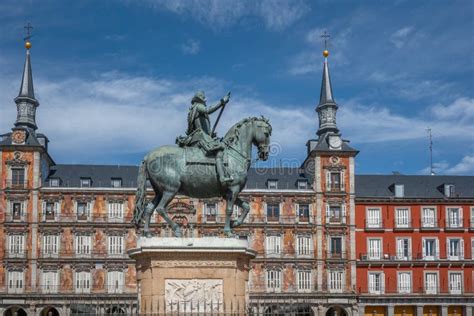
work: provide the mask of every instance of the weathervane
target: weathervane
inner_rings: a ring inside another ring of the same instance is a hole
[[[25,31],[26,29],[26,36],[24,38],[25,43],[25,47],[29,50],[30,49],[32,45],[30,41],[31,37],[32,37],[31,32],[31,31],[33,28],[30,22],[28,22],[26,26],[24,26]]]
[[[327,32],[328,31],[323,31],[325,32],[321,35],[321,38],[325,39],[324,40],[324,48],[325,48],[323,52],[324,57],[328,57],[329,53],[329,52],[327,48],[328,47],[328,43],[330,36]]]

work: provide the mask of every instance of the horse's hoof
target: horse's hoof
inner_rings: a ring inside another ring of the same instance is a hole
[[[230,238],[230,237],[234,237],[234,235],[232,231],[224,231],[224,236]]]
[[[238,220],[233,220],[235,221],[231,221],[231,227],[233,228],[238,227],[243,223]]]

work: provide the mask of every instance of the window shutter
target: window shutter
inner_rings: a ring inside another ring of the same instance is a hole
[[[342,223],[346,223],[346,215],[347,217],[346,205],[344,202],[341,206],[342,218]]]
[[[326,190],[329,191],[330,189],[331,184],[330,173],[329,171],[326,171]]]
[[[449,213],[450,213],[448,208],[445,208],[445,216],[446,220],[445,225],[449,227],[451,226],[450,223]]]
[[[397,239],[397,258],[402,258],[403,254],[403,240],[401,239]]]
[[[446,248],[447,252],[446,257],[449,258],[451,254],[450,247],[450,239],[447,239],[446,242]]]
[[[295,203],[295,216],[297,220],[298,223],[299,221],[299,215],[300,217],[299,210],[299,203]]]
[[[383,271],[380,276],[381,280],[381,291],[379,292],[384,293],[385,291],[385,276]]]
[[[425,258],[426,254],[426,240],[424,239],[422,239],[422,258]]]
[[[43,221],[46,220],[46,203],[44,200],[42,203],[42,219]]]
[[[308,208],[309,206],[309,213],[310,219],[313,215],[313,207],[312,203],[309,203]]]
[[[461,208],[463,207],[459,208],[459,227],[464,227],[463,218],[463,208]]]
[[[54,205],[55,211],[55,219],[58,219],[59,213],[60,215],[61,207],[61,203],[62,202],[58,201],[57,202],[56,201]]]
[[[341,185],[340,189],[343,191],[345,191],[345,172],[343,171],[341,171],[341,178],[340,187]]]
[[[326,204],[326,222],[328,222],[330,217],[330,205],[328,204]]]
[[[411,238],[408,238],[408,259],[411,260],[412,258],[412,245]]]
[[[438,259],[440,255],[440,252],[439,241],[437,238],[435,244],[436,244],[435,257]]]
[[[461,237],[460,242],[460,259],[463,260],[464,258],[464,241]]]

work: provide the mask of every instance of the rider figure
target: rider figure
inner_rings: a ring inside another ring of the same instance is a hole
[[[224,168],[223,156],[225,147],[221,140],[217,138],[215,134],[211,135],[212,134],[210,123],[209,114],[211,114],[229,102],[229,95],[227,95],[220,100],[220,102],[213,106],[207,107],[205,95],[203,91],[198,91],[193,98],[191,102],[191,106],[188,113],[188,126],[185,137],[178,137],[177,142],[180,146],[191,146],[198,144],[204,151],[206,155],[210,155],[215,154],[216,160],[216,167],[219,180],[222,184],[230,182],[234,179],[230,176],[226,176]]]

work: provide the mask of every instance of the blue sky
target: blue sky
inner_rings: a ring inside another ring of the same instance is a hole
[[[210,101],[216,101],[231,89],[232,97],[218,130],[221,134],[240,117],[263,114],[271,119],[274,130],[274,155],[269,163],[299,165],[306,157],[305,141],[315,137],[318,122],[314,108],[318,103],[323,59],[321,33],[326,29],[331,35],[329,61],[335,98],[339,105],[338,124],[344,138],[360,151],[356,161],[359,174],[400,172],[406,174],[426,174],[429,161],[426,127],[433,129],[435,171],[440,174],[474,174],[474,3],[470,1],[314,1],[189,0],[95,1],[19,1],[1,0],[0,8],[0,132],[8,132],[15,119],[15,105],[13,101],[19,87],[24,59],[23,26],[29,20],[34,26],[32,57],[36,94],[41,104],[38,110],[39,131],[49,135],[51,154],[57,163],[137,164],[148,150],[163,144],[172,144],[177,135],[184,132],[186,113],[194,91],[204,88]]]

